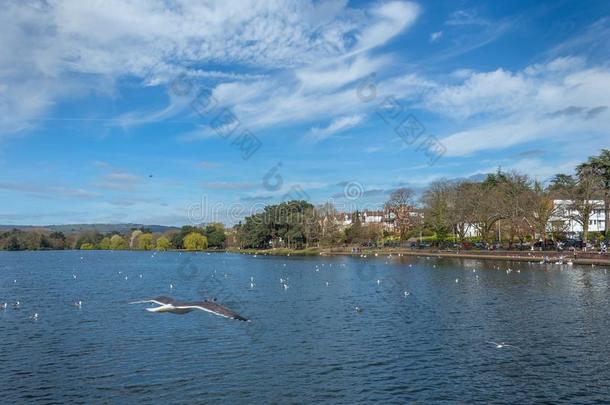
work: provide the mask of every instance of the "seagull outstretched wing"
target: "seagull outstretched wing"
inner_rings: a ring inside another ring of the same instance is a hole
[[[151,303],[154,303],[160,305],[167,305],[172,304],[176,301],[173,298],[165,296],[160,296],[158,297],[152,298],[150,299],[131,302],[129,304]]]
[[[173,306],[178,309],[197,309],[201,310],[220,316],[232,319],[243,321],[250,321],[236,312],[228,308],[211,301],[198,301],[194,302],[177,302],[173,303]]]

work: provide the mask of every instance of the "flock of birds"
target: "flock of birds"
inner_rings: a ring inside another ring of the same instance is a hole
[[[158,305],[155,307],[148,307],[146,310],[153,313],[162,313],[185,314],[195,310],[199,310],[227,318],[242,321],[249,321],[249,319],[230,309],[217,303],[216,299],[200,301],[180,301],[167,296],[160,296],[156,297],[132,302],[129,304],[138,304],[145,303]],[[557,261],[553,262],[545,258],[539,264],[554,264],[571,266],[573,263],[560,257]],[[489,341],[488,343],[498,349],[509,348],[519,349],[516,346],[502,342]],[[288,276],[283,276],[279,278],[279,282],[283,289],[287,290],[290,288]],[[17,300],[10,305],[13,310],[20,310],[22,306],[20,301]],[[77,300],[72,303],[73,308],[80,309],[83,307],[83,300]],[[249,289],[253,291],[256,287],[256,280],[251,275],[249,285]],[[41,318],[39,312],[35,312],[28,318],[33,321],[37,321]],[[5,311],[10,307],[9,302],[0,303],[0,311]],[[315,272],[319,272],[327,263],[315,264]],[[365,310],[361,306],[355,305],[354,309],[357,313],[361,313]],[[521,269],[514,270],[508,267],[505,274],[510,274],[514,271],[521,274]],[[406,300],[411,294],[411,292],[405,290],[401,293]],[[118,275],[122,276],[127,281],[129,275],[123,275],[121,271],[117,271]],[[385,263],[389,265],[389,260],[395,255],[389,254]],[[169,287],[170,292],[175,289],[175,285],[170,282]],[[74,272],[71,277],[77,281],[78,275]],[[382,279],[376,279],[376,284],[380,286]],[[367,258],[367,254],[360,254],[360,258]],[[475,274],[475,281],[479,282],[479,275]],[[325,281],[326,288],[330,286],[330,281]],[[503,270],[498,266],[494,266],[494,270]],[[472,268],[472,273],[477,273],[477,269]],[[459,283],[460,279],[456,278],[454,283]],[[328,263],[329,268],[333,266],[333,263]],[[413,267],[413,264],[408,264],[409,269]],[[143,274],[139,273],[139,278],[143,278]],[[151,258],[155,257],[156,253],[152,253]],[[338,265],[345,267],[345,262]],[[286,262],[281,265],[286,268]],[[431,266],[436,269],[436,263]],[[17,284],[16,278],[12,283]],[[226,272],[223,277],[228,278]],[[403,256],[399,253],[394,256]],[[425,257],[429,261],[431,257]],[[373,254],[377,257],[379,253]],[[82,255],[79,259],[83,260]]]
[[[10,305],[13,310],[21,310],[22,306],[21,305],[21,301],[17,300]],[[37,312],[35,312],[27,318],[33,321],[38,321],[41,315]],[[83,302],[80,300],[73,302],[72,306],[78,309],[82,309]],[[6,311],[9,307],[9,302],[5,302],[0,304],[0,311]],[[17,280],[15,278],[12,283],[17,284]],[[76,275],[73,274],[73,278],[76,279]]]

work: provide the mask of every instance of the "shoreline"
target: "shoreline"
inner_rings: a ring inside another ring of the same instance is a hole
[[[549,264],[555,264],[562,259],[562,265],[571,262],[575,265],[591,265],[610,266],[610,255],[601,255],[597,253],[575,252],[535,251],[460,251],[418,250],[389,248],[385,249],[363,249],[357,252],[346,250],[336,250],[325,248],[308,248],[299,250],[282,248],[274,249],[230,249],[207,249],[199,251],[194,251],[174,249],[169,249],[165,252],[202,253],[231,253],[247,255],[276,256],[363,256],[381,256],[394,255],[418,257],[428,257],[485,260],[512,261],[538,263],[544,261]],[[76,251],[81,251],[72,249],[60,250],[40,250],[23,252]],[[145,252],[144,250],[115,250],[122,251]],[[92,249],[87,251],[114,251],[106,250]],[[164,251],[148,250],[146,252],[162,252]]]
[[[453,252],[443,251],[423,250],[419,251],[401,250],[374,250],[360,253],[342,252],[322,252],[321,255],[351,255],[349,256],[364,254],[368,255],[372,254],[395,255],[399,254],[403,256],[451,258],[485,260],[512,261],[539,263],[545,259],[545,255],[550,260],[546,263],[553,264],[560,259],[558,255],[554,252],[536,252],[541,254],[516,254],[512,252],[499,252],[491,254],[482,252],[476,253]],[[565,264],[569,261],[576,265],[606,265],[610,266],[610,258],[574,257],[571,255],[563,255],[564,259],[563,264]]]
[[[231,249],[224,250],[225,252],[234,253],[256,255],[283,256],[311,256],[315,255],[326,256],[359,256],[364,255],[368,256],[381,255],[397,255],[419,257],[429,257],[508,261],[530,262],[539,263],[544,260],[548,263],[553,264],[563,258],[563,264],[571,262],[575,265],[610,265],[610,256],[601,256],[596,253],[577,252],[575,256],[572,252],[542,252],[538,251],[518,252],[505,251],[477,252],[426,250],[392,249],[364,249],[358,252],[353,252],[345,250],[339,250],[311,248],[306,250],[293,250],[283,249],[279,250]]]

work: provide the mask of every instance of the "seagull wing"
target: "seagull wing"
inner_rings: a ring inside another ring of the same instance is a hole
[[[244,317],[232,310],[228,308],[210,301],[199,301],[197,302],[185,302],[175,303],[174,307],[178,309],[185,309],[189,308],[198,309],[220,316],[232,319],[243,321],[250,321]]]
[[[173,298],[164,296],[161,296],[150,299],[131,302],[129,304],[150,303],[154,303],[160,305],[166,305],[174,303],[175,301]]]

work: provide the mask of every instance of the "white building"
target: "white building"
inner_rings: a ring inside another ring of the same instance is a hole
[[[577,215],[576,211],[570,209],[571,201],[569,200],[554,200],[554,202],[557,212],[550,222],[557,221],[564,221],[564,228],[566,233],[574,235],[581,234],[583,231],[583,225],[574,219]],[[589,232],[605,232],[605,219],[604,204],[603,200],[591,200],[590,203],[595,207],[589,219]]]
[[[361,215],[363,219],[362,223],[366,224],[375,223],[380,223],[384,221],[384,218],[388,218],[388,215],[383,211],[370,211],[364,210]]]

